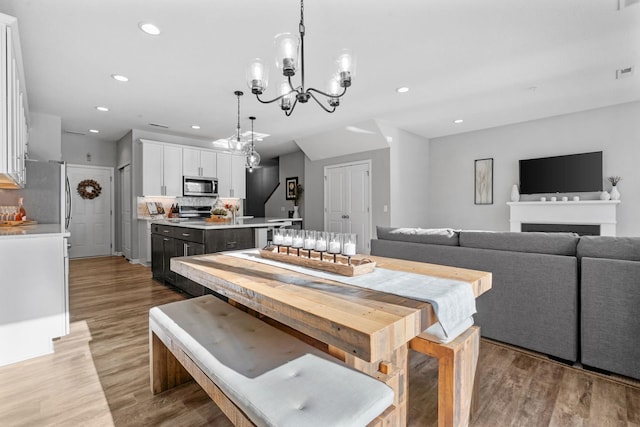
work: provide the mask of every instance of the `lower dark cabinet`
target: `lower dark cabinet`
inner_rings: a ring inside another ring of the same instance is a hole
[[[254,238],[254,228],[245,228],[204,230],[204,237],[201,229],[194,233],[192,228],[154,224],[152,228],[151,241],[151,250],[152,272],[153,278],[161,282],[169,284],[192,296],[200,296],[212,292],[201,285],[170,270],[170,259],[174,257],[197,255],[232,250],[246,249],[255,247]]]

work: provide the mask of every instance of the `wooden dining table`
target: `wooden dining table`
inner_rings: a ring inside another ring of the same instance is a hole
[[[440,357],[440,344],[420,341],[421,333],[438,320],[430,303],[354,286],[273,265],[266,264],[221,253],[175,258],[171,258],[171,270],[227,298],[231,302],[281,324],[302,336],[323,345],[326,351],[353,367],[388,384],[395,392],[394,408],[385,418],[385,425],[406,426],[408,394],[408,352],[410,348]],[[468,283],[476,298],[491,288],[491,273],[412,261],[367,255],[380,268],[456,280]],[[448,387],[451,400],[460,394],[459,376],[455,367],[448,367],[448,385],[443,384],[443,367],[441,362],[439,382],[443,394]],[[457,408],[447,408],[443,409],[439,404],[439,425],[466,425],[451,413]],[[466,357],[477,359],[477,341],[475,347]],[[465,369],[475,371],[475,361],[469,360]],[[453,360],[447,360],[446,365],[451,365]]]

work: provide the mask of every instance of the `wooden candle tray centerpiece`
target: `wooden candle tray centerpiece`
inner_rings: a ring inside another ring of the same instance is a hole
[[[346,276],[355,276],[369,273],[375,270],[376,263],[370,259],[358,257],[358,258],[351,257],[350,262],[349,257],[336,253],[334,262],[334,254],[323,252],[321,261],[321,253],[314,250],[299,249],[299,256],[297,248],[289,248],[289,253],[285,247],[270,246],[260,250],[260,255],[264,258],[270,259],[309,268],[317,269]]]
[[[0,220],[0,227],[9,227],[20,226],[33,225],[37,224],[37,221],[31,220],[20,221]]]

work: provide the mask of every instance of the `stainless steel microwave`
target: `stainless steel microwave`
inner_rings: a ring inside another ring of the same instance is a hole
[[[183,179],[183,196],[199,196],[216,197],[218,194],[218,178],[184,176]]]

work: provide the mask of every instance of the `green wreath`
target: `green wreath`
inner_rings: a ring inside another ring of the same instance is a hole
[[[77,191],[80,196],[84,199],[93,199],[97,197],[101,194],[102,189],[100,185],[97,181],[91,179],[87,179],[80,182],[77,187]]]

